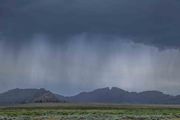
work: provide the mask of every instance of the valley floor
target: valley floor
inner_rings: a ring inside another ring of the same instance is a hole
[[[89,105],[83,104],[29,104],[27,105],[23,105],[7,107],[0,107],[0,120],[180,120],[180,107],[175,105],[174,106],[154,105],[120,105],[92,104],[87,104]]]

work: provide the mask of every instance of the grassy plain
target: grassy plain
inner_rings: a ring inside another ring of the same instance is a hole
[[[67,104],[69,103],[61,104],[55,104],[51,103],[53,104],[28,104],[24,105],[8,106],[0,107],[0,120],[180,120],[180,106],[174,105],[126,105],[110,104],[112,105],[104,104]]]

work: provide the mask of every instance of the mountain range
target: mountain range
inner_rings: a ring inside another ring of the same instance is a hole
[[[109,87],[105,88],[97,89],[96,90],[89,92],[82,92],[74,96],[65,97],[65,96],[60,95],[52,93],[52,92],[42,88],[40,89],[13,89],[6,92],[0,94],[0,105],[9,105],[18,104],[37,103],[41,103],[58,102],[63,103],[61,102],[80,103],[110,103],[129,104],[180,104],[180,95],[175,96],[171,95],[165,94],[159,91],[147,91],[136,93],[138,92],[129,92],[116,87],[108,88]]]

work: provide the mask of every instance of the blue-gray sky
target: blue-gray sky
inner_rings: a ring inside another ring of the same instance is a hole
[[[114,86],[131,91],[156,90],[160,90],[172,94],[176,94],[180,93],[180,73],[179,75],[180,67],[180,33],[180,17],[179,13],[180,9],[180,1],[176,0],[86,0],[20,0],[16,1],[12,0],[0,0],[0,91],[4,91],[9,89],[18,87],[23,88],[35,88],[44,87],[55,92],[67,95],[72,95],[82,91],[86,91],[101,87]]]

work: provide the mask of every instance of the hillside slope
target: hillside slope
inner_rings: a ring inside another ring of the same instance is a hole
[[[43,89],[12,89],[14,90],[10,90],[1,94],[0,95],[0,105],[4,105],[19,104],[32,103],[49,102],[60,102],[60,101],[54,94],[47,90]]]
[[[180,97],[178,96],[170,96],[172,95],[165,94],[159,91],[146,91],[138,93],[136,92],[129,92],[116,87],[112,87],[111,89],[107,87],[107,88],[96,89],[96,90],[89,92],[83,92],[77,95],[69,97],[67,97],[64,99],[71,102],[88,103],[113,103],[130,104],[180,104]]]

